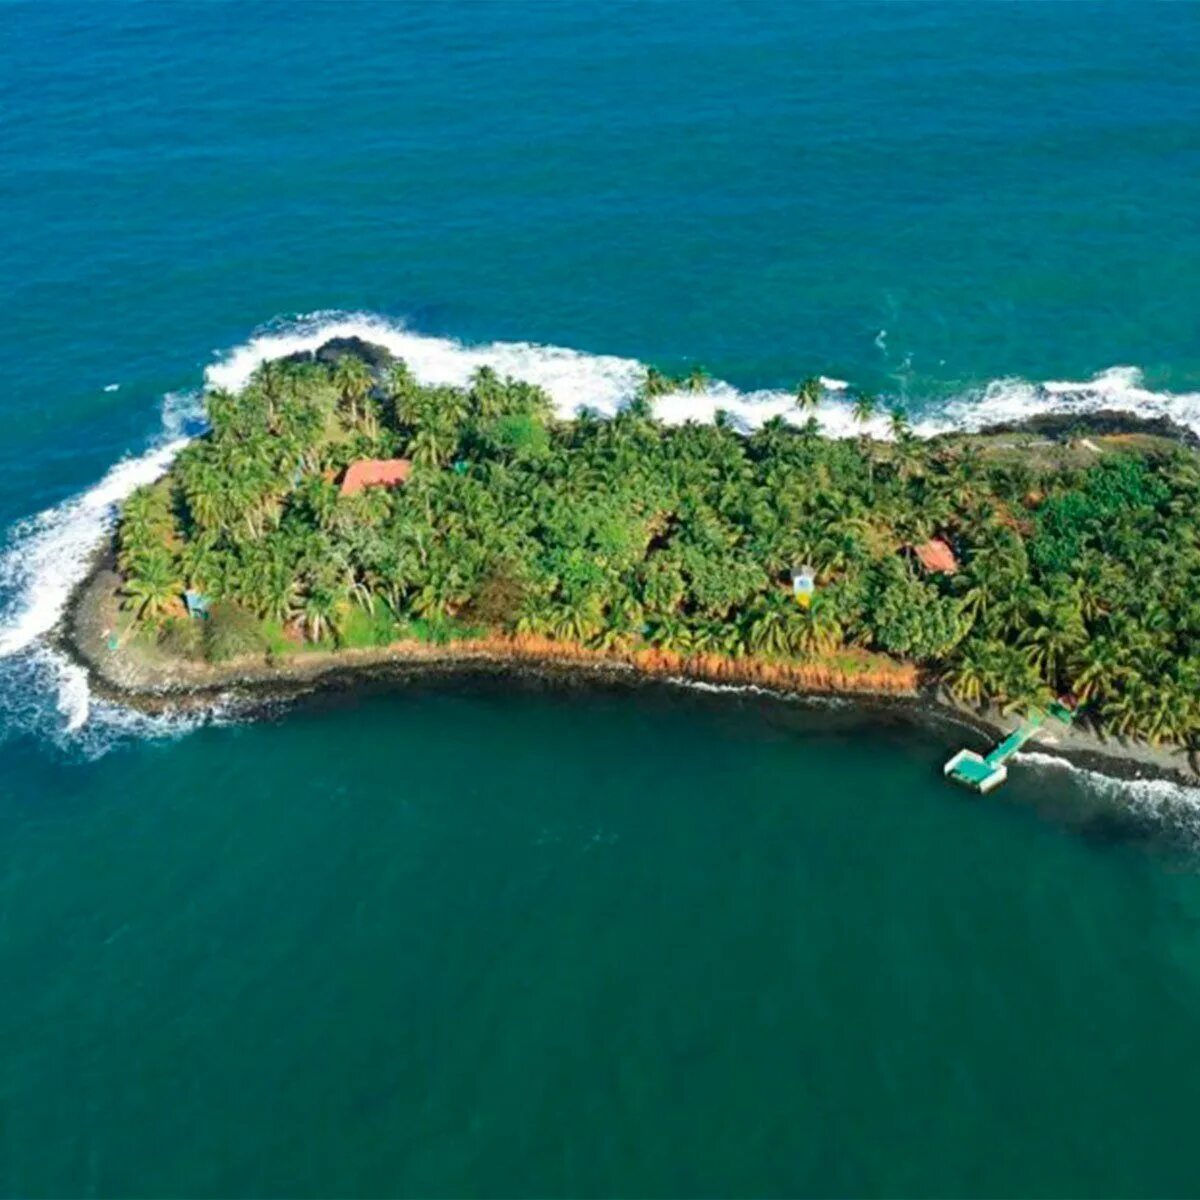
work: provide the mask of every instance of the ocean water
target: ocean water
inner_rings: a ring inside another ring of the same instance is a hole
[[[203,428],[196,394],[205,381],[236,386],[263,356],[353,331],[393,345],[424,378],[455,381],[484,361],[547,385],[562,411],[620,406],[645,362],[713,372],[710,394],[662,400],[668,421],[729,410],[748,427],[786,408],[786,388],[813,372],[829,380],[828,429],[847,430],[840,383],[904,400],[925,432],[1051,409],[1162,412],[1199,431],[1200,9],[1193,5],[392,5],[214,6],[210,4],[0,6],[0,304],[7,340],[0,470],[0,1194],[643,1194],[1187,1194],[1200,1187],[1190,1143],[1200,970],[1199,798],[1168,785],[1118,785],[1033,756],[998,797],[979,804],[943,787],[937,768],[959,733],[834,708],[694,693],[501,692],[481,685],[352,694],[255,717],[229,703],[199,717],[148,720],[97,700],[45,640],[119,500]]]

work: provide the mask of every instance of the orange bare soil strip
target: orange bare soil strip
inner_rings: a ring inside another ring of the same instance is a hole
[[[414,659],[427,658],[481,657],[567,666],[573,664],[593,666],[625,665],[643,674],[664,677],[680,676],[729,685],[754,685],[780,690],[901,694],[915,693],[919,680],[917,667],[865,652],[845,651],[830,659],[809,661],[784,661],[750,657],[735,658],[709,653],[687,655],[656,648],[625,650],[597,650],[572,642],[554,640],[534,635],[494,636],[461,640],[442,648],[415,641],[397,642],[390,649],[392,656]]]

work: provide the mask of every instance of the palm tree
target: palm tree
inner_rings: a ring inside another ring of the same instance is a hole
[[[981,704],[987,690],[988,668],[984,656],[986,652],[973,645],[962,650],[945,677],[951,693],[955,698],[965,703],[977,706]]]
[[[772,655],[783,655],[789,653],[790,645],[788,625],[789,610],[784,607],[786,601],[780,602],[780,593],[771,593],[767,596],[759,599],[747,615],[747,643],[752,651]]]
[[[299,599],[299,585],[291,564],[280,556],[275,556],[268,565],[263,581],[261,615],[286,624],[304,611]]]
[[[1064,665],[1086,644],[1087,632],[1077,608],[1061,601],[1049,607],[1042,607],[1037,611],[1034,624],[1025,630],[1022,639],[1030,661],[1040,672],[1052,689],[1057,690]]]
[[[362,359],[353,354],[344,354],[338,360],[333,372],[333,381],[340,394],[342,404],[348,412],[350,425],[357,425],[360,419],[360,410],[370,392],[373,382],[373,377],[370,369]]]
[[[202,590],[211,585],[219,569],[219,558],[216,547],[218,543],[214,535],[203,534],[185,542],[180,552],[178,562],[179,570],[184,581],[191,587]]]
[[[867,462],[869,482],[873,489],[873,456],[871,452],[871,442],[868,427],[876,412],[878,405],[877,398],[866,392],[858,392],[852,408],[852,415],[860,430],[860,448],[863,459]]]
[[[336,625],[340,602],[340,598],[333,589],[317,585],[305,598],[302,607],[302,614],[305,628],[310,641],[319,642],[328,634],[336,632]]]
[[[792,650],[803,657],[818,657],[830,654],[842,644],[845,634],[831,606],[822,595],[817,595],[807,608],[793,607],[789,617],[789,639]]]
[[[408,454],[414,463],[431,467],[443,466],[453,455],[457,446],[458,440],[456,430],[446,421],[434,421],[420,427],[408,445]]]
[[[274,427],[287,380],[286,370],[281,360],[267,360],[258,366],[250,382],[259,390],[265,402],[267,423]]]
[[[983,458],[978,446],[973,442],[967,442],[959,450],[956,457],[952,477],[952,499],[958,508],[966,510],[974,501],[983,472]]]
[[[1121,647],[1111,637],[1099,636],[1088,640],[1077,649],[1072,663],[1073,677],[1070,689],[1084,702],[1110,694],[1119,680],[1125,668]]]
[[[693,393],[700,393],[706,390],[711,380],[710,376],[702,366],[697,365],[693,367],[686,379],[687,390]]]
[[[652,366],[648,366],[640,388],[641,395],[648,399],[653,399],[676,390],[677,384],[675,380],[668,375]]]
[[[504,414],[506,408],[507,392],[504,383],[489,365],[481,365],[471,378],[471,397],[480,419],[486,421],[494,420]]]
[[[855,398],[852,409],[852,414],[854,419],[864,431],[866,427],[875,416],[878,406],[877,398],[866,392],[859,392]]]
[[[795,396],[795,404],[798,409],[810,417],[814,415],[821,401],[823,394],[822,384],[817,377],[810,376],[801,381],[796,387]]]
[[[130,566],[130,571],[122,589],[135,611],[135,619],[140,620],[152,619],[160,615],[172,601],[177,599],[182,589],[175,560],[165,548],[156,548],[135,557]]]

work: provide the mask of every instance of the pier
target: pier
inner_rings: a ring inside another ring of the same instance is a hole
[[[1055,719],[1068,726],[1074,720],[1075,710],[1064,703],[1055,701],[1045,709],[1033,709],[1022,724],[984,757],[966,748],[959,751],[944,765],[944,776],[983,794],[993,790],[1007,779],[1008,772],[1007,763],[1026,743],[1037,735],[1048,719]]]

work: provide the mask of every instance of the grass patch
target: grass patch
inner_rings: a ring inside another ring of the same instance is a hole
[[[158,635],[158,643],[164,653],[172,657],[190,660],[199,660],[205,656],[204,631],[201,621],[188,617],[168,617]]]
[[[468,624],[451,617],[415,618],[404,625],[401,632],[405,635],[426,644],[437,645],[445,645],[455,641],[482,636],[485,631],[480,627]]]
[[[373,613],[358,606],[352,607],[340,622],[335,640],[339,649],[364,649],[385,647],[397,638],[399,631],[396,618],[385,602],[377,600]]]
[[[274,661],[280,660],[296,652],[298,648],[294,640],[287,635],[281,623],[277,620],[272,619],[262,621],[261,628],[268,658]]]
[[[223,601],[213,605],[204,626],[204,642],[205,656],[210,662],[219,663],[241,657],[265,652],[267,644],[261,623],[252,613],[232,602]]]

